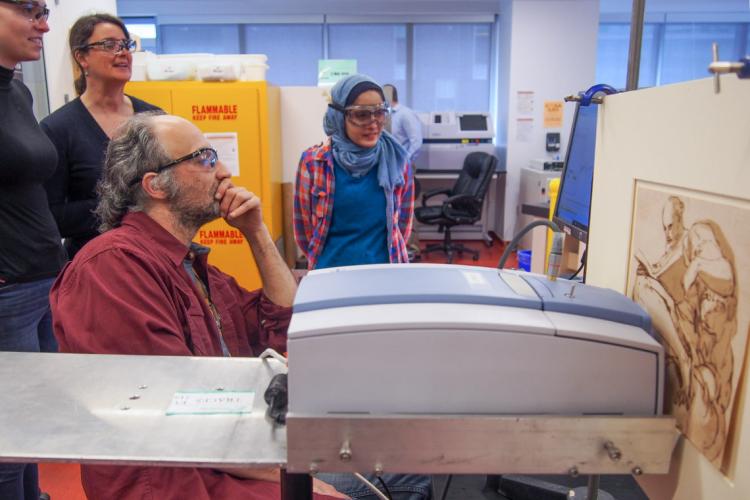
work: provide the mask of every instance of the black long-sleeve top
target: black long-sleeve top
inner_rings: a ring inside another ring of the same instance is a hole
[[[97,205],[96,185],[102,174],[105,154],[109,141],[108,137],[78,97],[42,120],[41,127],[55,146],[58,156],[57,167],[53,175],[45,184],[50,208],[61,234],[65,239],[65,247],[71,259],[83,245],[99,234],[97,229],[98,223],[93,213]],[[136,98],[130,97],[135,113],[160,109]]]
[[[20,82],[13,79],[13,70],[0,67],[0,286],[16,282],[27,282],[56,276],[66,260],[58,230],[49,208],[43,182],[53,174],[57,161],[56,149],[40,128],[33,114],[31,92]]]

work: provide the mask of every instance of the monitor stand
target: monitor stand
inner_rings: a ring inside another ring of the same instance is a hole
[[[565,235],[561,260],[559,275],[561,277],[567,278],[573,275],[580,267],[582,257],[586,248],[586,244],[569,235]],[[579,273],[579,277],[584,274]]]

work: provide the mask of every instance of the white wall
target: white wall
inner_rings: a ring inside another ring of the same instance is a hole
[[[504,95],[499,95],[499,103],[505,102],[506,108],[497,110],[498,115],[507,114],[507,150],[506,165],[507,171],[505,209],[504,240],[512,239],[515,224],[521,166],[527,166],[531,159],[546,157],[545,136],[547,130],[542,127],[544,100],[561,100],[565,96],[588,88],[595,83],[596,47],[598,30],[599,0],[503,0],[501,4],[500,27],[511,26],[510,38],[501,37],[501,43],[509,44],[509,48],[500,46],[499,54],[509,54],[507,74],[501,72],[499,86]],[[535,98],[533,118],[535,126],[529,142],[518,141],[516,121],[519,116],[516,97],[518,91],[533,91]],[[574,108],[574,104],[566,104],[562,131],[561,155],[566,149]],[[510,15],[510,24],[505,17]]]
[[[76,95],[74,89],[72,68],[68,45],[68,32],[73,23],[81,16],[95,12],[104,12],[116,15],[117,11],[117,0],[59,0],[47,2],[51,12],[49,20],[50,32],[44,36],[44,51],[50,107],[50,111],[56,110],[66,102],[66,97],[72,100]]]
[[[316,87],[281,87],[280,91],[281,111],[281,134],[283,182],[294,182],[295,180],[298,163],[302,153],[308,148],[323,141],[326,137],[323,128],[323,117],[326,111],[328,102],[327,93],[324,89]]]

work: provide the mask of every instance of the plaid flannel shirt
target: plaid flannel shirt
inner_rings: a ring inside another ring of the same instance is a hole
[[[294,234],[297,243],[307,258],[309,269],[314,269],[325,242],[332,216],[335,185],[333,158],[329,139],[323,144],[311,147],[302,153],[296,177],[294,203]],[[414,206],[414,187],[411,167],[407,161],[404,166],[405,185],[395,187],[393,194],[394,213],[393,218],[392,242],[389,253],[391,263],[408,263],[407,248],[406,244],[412,229]]]

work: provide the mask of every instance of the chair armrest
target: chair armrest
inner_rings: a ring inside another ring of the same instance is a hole
[[[440,188],[427,191],[422,194],[422,206],[427,206],[426,203],[427,200],[435,196],[441,194],[448,195],[452,192],[450,188]]]
[[[481,205],[475,196],[462,194],[449,197],[444,202],[442,206],[442,213],[443,217],[457,223],[461,223],[461,219],[472,218],[479,218],[481,214]],[[471,203],[474,210],[460,209],[456,209],[454,205],[455,202]],[[456,218],[448,209],[453,208],[457,210],[462,210],[460,214],[461,218]],[[476,213],[472,213],[472,211],[476,211]]]
[[[448,205],[452,205],[457,202],[471,202],[477,208],[481,207],[481,204],[477,198],[472,195],[460,194],[458,195],[451,196],[444,200],[444,203]]]

